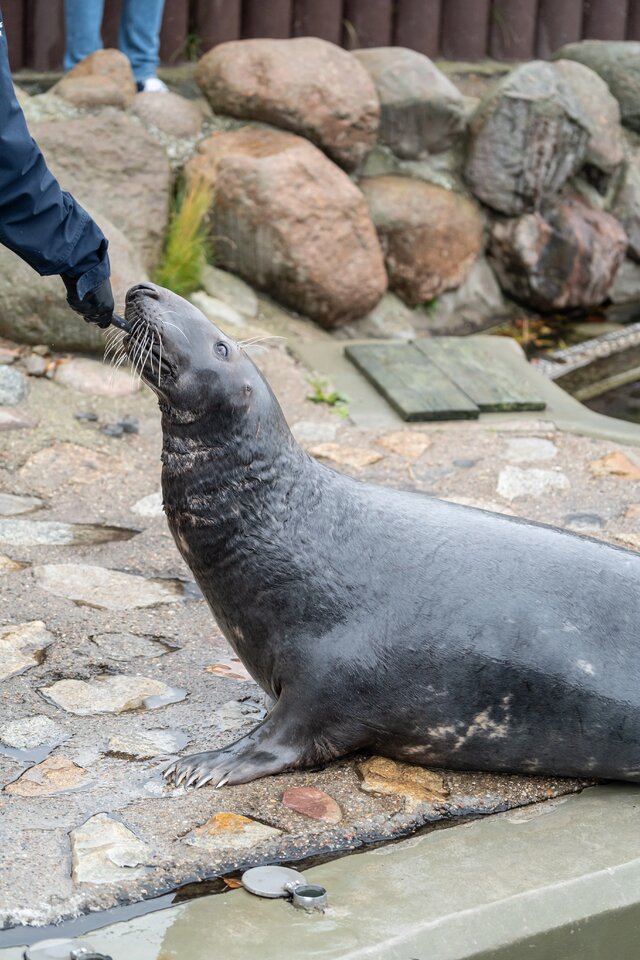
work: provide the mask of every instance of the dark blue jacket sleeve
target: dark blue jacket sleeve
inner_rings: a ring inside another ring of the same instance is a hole
[[[76,281],[77,295],[81,299],[110,275],[108,243],[98,226],[70,194],[64,192],[48,168],[38,146],[29,134],[24,116],[15,96],[9,67],[7,45],[0,12],[0,242],[12,250],[42,275],[66,274]]]

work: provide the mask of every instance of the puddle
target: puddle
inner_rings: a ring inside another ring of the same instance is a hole
[[[180,646],[162,638],[149,635],[140,635],[129,633],[107,633],[94,635],[89,638],[92,644],[96,646],[100,654],[106,658],[120,662],[140,659],[153,659],[178,650]]]
[[[33,512],[40,509],[44,506],[44,501],[36,497],[12,495],[13,494],[0,493],[0,516],[7,517]]]
[[[633,382],[622,385],[603,393],[596,397],[583,401],[585,406],[600,414],[634,423],[640,424],[640,380],[634,380]]]
[[[107,526],[96,524],[70,524],[65,522],[12,519],[0,519],[0,542],[15,546],[66,545],[77,546],[129,540],[141,532],[135,529]]]
[[[35,765],[43,761],[50,755],[53,750],[70,738],[68,735],[59,739],[43,744],[31,749],[25,749],[13,748],[0,743],[0,754],[9,758],[17,761]]]
[[[186,688],[169,688],[166,693],[146,697],[143,702],[143,708],[148,709],[155,709],[184,700],[187,696],[188,692]]]

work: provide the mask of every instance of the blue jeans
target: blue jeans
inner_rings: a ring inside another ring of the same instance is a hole
[[[123,0],[119,31],[119,47],[130,61],[136,81],[141,82],[155,76],[159,60],[160,31],[165,0]],[[66,49],[63,67],[68,70],[90,54],[103,47],[101,34],[104,0],[65,0]]]

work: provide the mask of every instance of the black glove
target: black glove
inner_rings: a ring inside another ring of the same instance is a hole
[[[67,302],[72,309],[83,316],[87,322],[94,323],[100,328],[105,329],[110,325],[114,310],[114,301],[109,278],[105,280],[92,290],[82,299],[78,298],[76,287],[76,280],[64,275],[60,275],[67,289]]]

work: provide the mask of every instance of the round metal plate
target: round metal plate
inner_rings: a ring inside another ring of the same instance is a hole
[[[242,884],[247,891],[258,896],[269,898],[277,898],[286,897],[290,895],[285,885],[290,884],[298,885],[304,883],[304,876],[300,872],[290,868],[278,866],[263,866],[249,869],[241,877]]]

